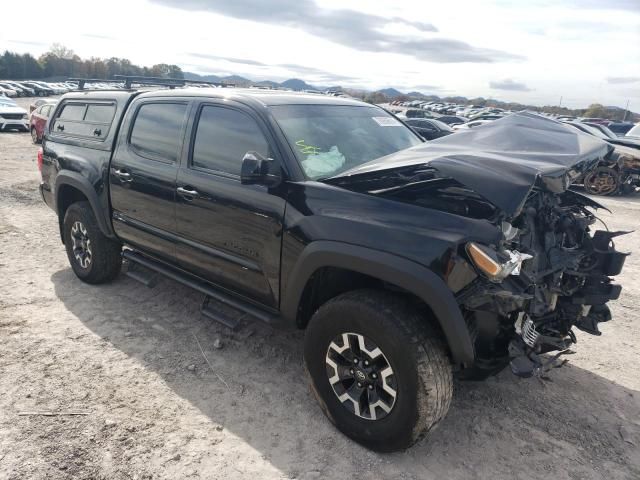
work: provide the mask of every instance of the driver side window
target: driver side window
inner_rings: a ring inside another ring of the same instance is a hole
[[[269,157],[269,148],[268,143],[257,123],[253,118],[246,114],[230,108],[206,105],[202,109],[199,116],[193,147],[190,166],[195,168],[227,173],[240,176],[242,160],[247,151],[255,151],[265,157]]]

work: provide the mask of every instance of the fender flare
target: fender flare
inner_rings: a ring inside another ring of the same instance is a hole
[[[441,278],[432,271],[417,263],[395,255],[371,249],[333,241],[316,241],[305,247],[291,272],[284,292],[281,311],[284,318],[295,324],[299,303],[308,280],[320,267],[333,267],[351,270],[391,283],[412,293],[423,300],[432,310],[443,331],[455,364],[471,364],[474,360],[474,348],[469,330],[453,294]]]
[[[54,194],[55,210],[58,214],[60,224],[62,229],[63,216],[59,210],[59,192],[61,187],[68,185],[80,191],[88,200],[95,216],[99,227],[102,233],[109,238],[114,238],[115,234],[110,223],[102,212],[98,195],[94,187],[87,178],[76,172],[63,170],[58,173],[56,177]]]

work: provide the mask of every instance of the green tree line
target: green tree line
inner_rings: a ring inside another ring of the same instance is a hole
[[[176,78],[183,79],[183,72],[177,65],[157,64],[150,67],[142,67],[131,63],[128,59],[115,57],[106,59],[94,57],[87,59],[82,59],[70,49],[58,44],[54,44],[49,51],[42,55],[37,59],[28,53],[22,54],[6,51],[0,57],[0,79],[16,80],[37,79],[60,77],[101,78],[109,79],[116,75],[137,75]]]

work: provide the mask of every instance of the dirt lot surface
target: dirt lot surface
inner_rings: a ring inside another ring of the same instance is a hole
[[[631,255],[619,280],[624,286],[622,298],[612,304],[614,320],[601,326],[604,333],[599,338],[578,332],[579,343],[568,365],[551,373],[552,381],[522,380],[505,371],[484,383],[457,383],[451,412],[430,437],[403,453],[381,455],[365,450],[336,431],[324,417],[307,387],[301,360],[301,333],[273,331],[262,325],[247,325],[235,334],[199,315],[200,295],[166,279],[151,290],[123,275],[110,285],[89,286],[74,278],[59,238],[56,216],[39,198],[36,150],[28,134],[0,134],[0,479],[94,479],[197,478],[310,479],[314,478],[405,479],[639,479],[640,467],[640,255]],[[601,215],[611,229],[639,229],[640,197],[602,200],[614,213]],[[640,234],[634,233],[618,240],[621,250],[638,250]],[[37,412],[81,413],[85,415],[42,416]]]

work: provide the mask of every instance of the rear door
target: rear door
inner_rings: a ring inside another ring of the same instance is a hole
[[[264,156],[277,158],[273,149],[275,143],[265,124],[254,116],[249,109],[230,101],[219,102],[207,101],[198,104],[194,121],[189,134],[191,145],[178,172],[176,210],[178,240],[176,247],[177,260],[185,269],[213,283],[218,284],[264,305],[276,307],[278,299],[281,239],[285,200],[280,196],[279,191],[256,185],[241,185],[240,170],[243,157],[249,151],[256,151]]]
[[[112,209],[113,227],[119,237],[126,242],[166,261],[175,261],[175,208],[178,161],[182,151],[189,104],[188,100],[174,99],[159,99],[154,97],[140,100],[133,103],[122,126],[117,147],[110,166],[110,194]]]

